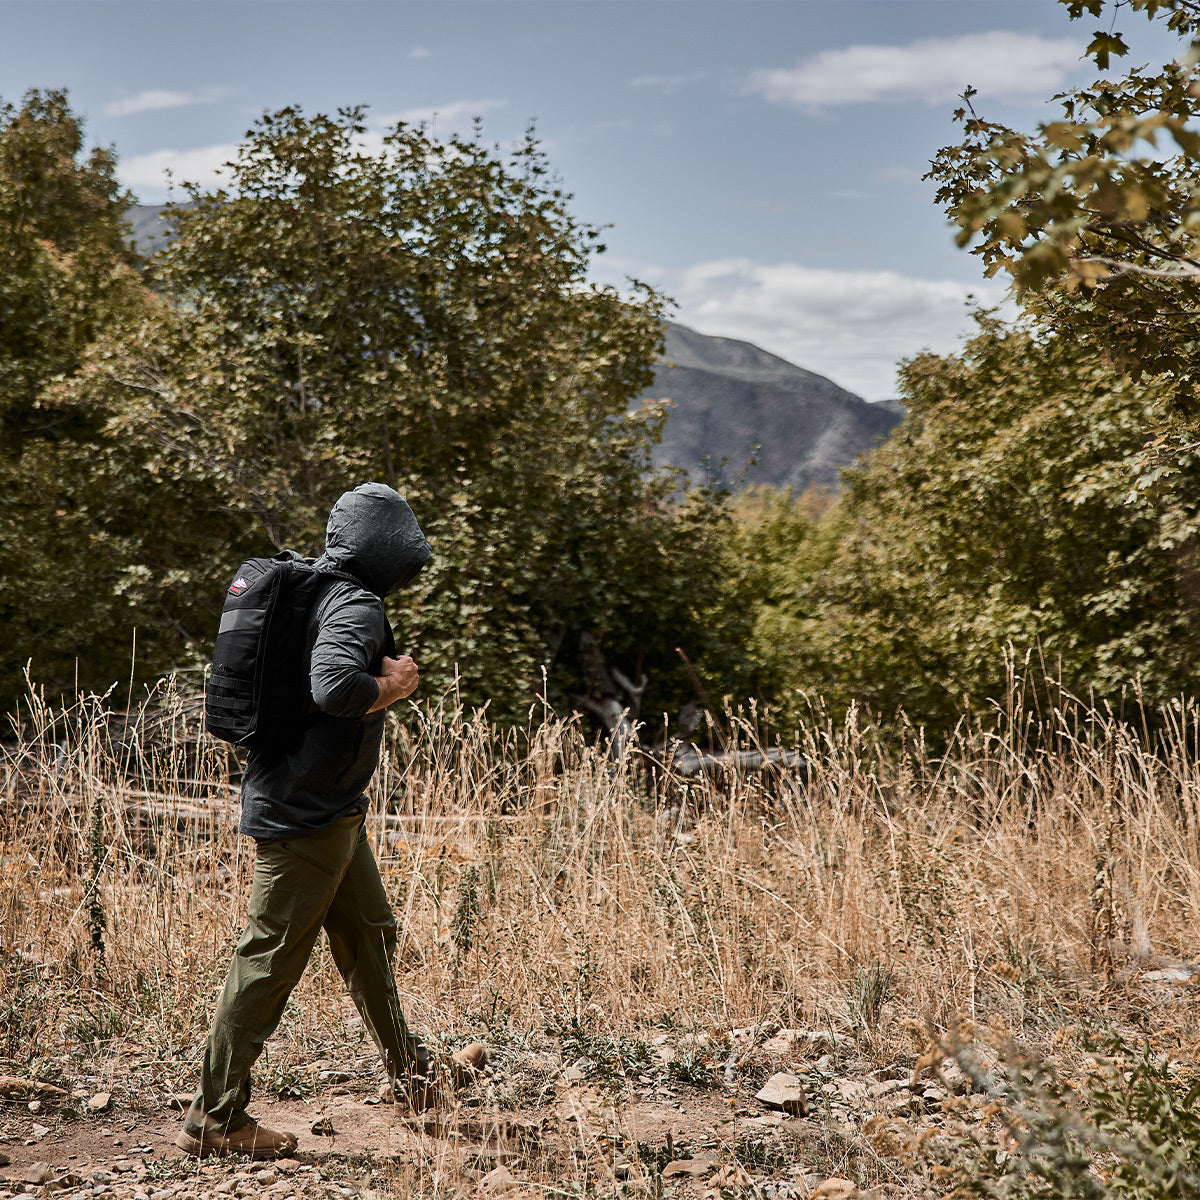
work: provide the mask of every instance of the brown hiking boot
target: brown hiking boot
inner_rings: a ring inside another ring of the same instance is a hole
[[[489,1063],[489,1057],[486,1047],[477,1041],[455,1052],[444,1062],[456,1088],[462,1088],[470,1085]]]
[[[413,1112],[418,1114],[453,1107],[455,1091],[468,1087],[487,1065],[489,1058],[483,1043],[473,1043],[447,1056],[440,1055],[426,1064],[422,1071],[412,1073],[404,1085],[394,1082],[383,1085],[380,1090],[380,1098],[384,1103],[405,1102]]]
[[[201,1135],[193,1135],[184,1130],[176,1140],[176,1145],[190,1155],[205,1157],[212,1155],[240,1155],[255,1159],[272,1159],[289,1156],[297,1150],[297,1138],[291,1132],[280,1132],[268,1129],[251,1119],[239,1128],[223,1133],[216,1130],[205,1130]]]
[[[434,1070],[426,1075],[412,1075],[402,1095],[413,1114],[423,1114],[448,1111],[454,1108],[456,1104],[453,1086],[441,1072]]]
[[[431,1065],[424,1074],[411,1073],[403,1084],[398,1081],[382,1084],[379,1090],[379,1100],[386,1104],[403,1104],[415,1114],[423,1114],[438,1109],[448,1109],[455,1105],[452,1082]]]

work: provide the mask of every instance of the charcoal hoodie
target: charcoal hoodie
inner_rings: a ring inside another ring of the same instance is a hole
[[[366,803],[365,790],[378,764],[385,713],[366,711],[378,700],[377,676],[384,656],[396,653],[393,635],[381,599],[412,581],[429,560],[430,548],[410,507],[397,492],[383,484],[368,483],[342,495],[334,506],[327,525],[325,550],[315,567],[330,575],[330,582],[322,589],[309,619],[311,702],[303,741],[294,752],[279,755],[251,751],[243,778],[241,831],[256,838],[289,838],[318,830]]]

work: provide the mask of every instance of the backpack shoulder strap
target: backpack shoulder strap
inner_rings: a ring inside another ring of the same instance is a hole
[[[372,665],[372,671],[378,671],[382,657],[396,656],[396,646],[393,629],[382,600],[351,573],[335,568],[323,567],[315,573],[323,577],[322,581],[317,585],[318,590],[314,593],[313,608],[324,597],[333,582],[340,581],[349,583],[366,593],[379,603],[384,623],[384,644],[380,654]]]

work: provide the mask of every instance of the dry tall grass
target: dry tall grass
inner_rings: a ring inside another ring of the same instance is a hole
[[[481,1035],[500,1047],[550,1035],[582,1052],[617,1054],[660,1029],[718,1032],[764,1020],[851,1033],[869,1059],[911,1058],[921,1040],[969,1017],[1044,1049],[1083,1021],[1111,1022],[1186,1044],[1198,1038],[1190,1005],[1151,1004],[1125,986],[1131,967],[1193,953],[1200,892],[1200,711],[1181,703],[1155,731],[1061,695],[1052,707],[1028,709],[1016,680],[1007,710],[963,725],[937,755],[910,729],[884,738],[856,714],[836,726],[818,717],[797,737],[810,762],[809,781],[730,778],[718,785],[667,787],[629,766],[615,777],[578,724],[545,714],[507,737],[452,705],[409,711],[391,722],[370,827],[403,932],[397,979],[414,1024],[446,1041]],[[138,712],[119,719],[95,697],[58,709],[33,696],[4,750],[0,917],[0,1061],[43,1072],[60,1054],[96,1068],[122,1045],[159,1064],[177,1088],[191,1087],[208,1017],[244,913],[253,846],[237,834],[236,790],[223,746],[207,741],[168,681]],[[266,1058],[267,1084],[302,1086],[314,1063],[369,1053],[326,954],[314,961]],[[737,736],[753,741],[754,722],[741,720]]]

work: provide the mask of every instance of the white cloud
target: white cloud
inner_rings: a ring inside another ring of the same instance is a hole
[[[892,166],[884,167],[872,172],[872,178],[879,182],[907,185],[914,184],[921,184],[924,180],[924,169],[908,166],[894,165]]]
[[[143,203],[158,203],[167,197],[169,175],[176,185],[187,182],[210,188],[228,185],[229,173],[223,165],[237,159],[240,147],[235,143],[223,143],[186,150],[164,149],[120,160],[118,171],[123,184],[135,192]],[[474,116],[503,105],[505,101],[468,101],[429,109],[412,109],[399,113],[374,117],[371,128],[354,140],[355,150],[366,155],[380,155],[383,151],[386,132],[399,121],[415,124],[427,121],[437,135],[444,136],[457,128],[460,133]]]
[[[441,105],[417,107],[406,109],[394,114],[380,116],[373,124],[390,126],[402,122],[413,125],[428,124],[439,136],[454,131],[465,131],[476,117],[483,117],[490,112],[507,105],[508,101],[497,99],[455,101]]]
[[[432,57],[432,52],[428,49],[422,46],[418,46],[409,51],[408,59],[424,59]]]
[[[168,172],[176,184],[190,181],[207,188],[219,185],[224,179],[222,168],[224,164],[235,159],[238,152],[238,146],[232,142],[185,150],[166,149],[120,160],[118,171],[123,184],[133,190],[147,204],[166,197]]]
[[[826,376],[868,400],[880,400],[896,396],[895,368],[898,361],[927,349],[940,353],[955,352],[973,329],[966,298],[973,292],[978,303],[999,304],[1005,299],[1001,286],[991,283],[973,289],[955,281],[910,278],[894,272],[815,269],[793,264],[764,265],[742,257],[700,263],[676,273],[659,273],[658,284],[678,302],[674,319],[703,333],[747,340],[804,368]]]
[[[995,30],[946,38],[924,38],[902,46],[863,44],[821,52],[788,69],[763,69],[752,72],[746,88],[772,102],[810,108],[852,104],[916,101],[934,105],[951,101],[970,84],[985,97],[1020,102],[1039,102],[1065,84],[1069,71],[1081,61],[1080,45],[1075,41]]]
[[[636,88],[647,88],[657,90],[669,94],[676,92],[680,88],[691,83],[703,81],[708,77],[707,72],[700,71],[696,72],[664,75],[660,74],[654,74],[639,76],[630,81],[630,86]]]
[[[213,87],[195,91],[147,90],[111,102],[103,108],[104,114],[113,117],[123,117],[146,112],[167,110],[216,102],[231,95],[230,89]]]
[[[595,121],[591,126],[591,132],[596,135],[603,135],[608,133],[625,131],[634,127],[634,119],[627,117],[612,118]]]

